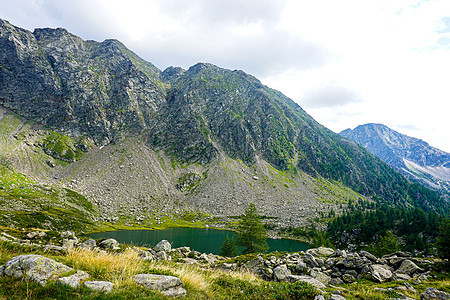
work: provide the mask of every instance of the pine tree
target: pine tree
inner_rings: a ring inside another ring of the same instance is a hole
[[[235,228],[237,236],[236,244],[244,248],[243,253],[262,253],[268,251],[267,238],[267,232],[263,224],[261,216],[257,212],[256,206],[251,202],[248,207],[240,218]]]
[[[442,257],[448,259],[450,258],[450,218],[444,218],[441,223],[439,227],[438,236],[436,240],[436,245],[439,252]]]
[[[221,247],[219,255],[229,257],[233,257],[237,255],[238,254],[238,250],[236,244],[232,236],[231,240],[227,235]]]

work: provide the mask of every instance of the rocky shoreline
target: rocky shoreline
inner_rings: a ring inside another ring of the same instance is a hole
[[[114,239],[95,240],[77,237],[73,232],[65,231],[51,237],[44,231],[30,231],[20,239],[4,232],[0,233],[0,240],[10,243],[41,250],[45,253],[54,254],[63,254],[75,249],[104,253],[122,251],[128,248],[136,252],[139,259],[146,261],[171,261],[175,263],[194,265],[200,268],[230,272],[248,271],[267,281],[274,281],[292,283],[299,281],[306,282],[312,285],[324,295],[326,289],[334,289],[330,299],[344,299],[340,285],[353,283],[363,278],[378,283],[393,281],[399,284],[392,290],[403,299],[412,299],[403,294],[404,291],[417,292],[409,282],[416,284],[425,283],[433,277],[432,272],[438,269],[443,269],[446,261],[433,258],[416,258],[405,252],[396,252],[379,258],[366,251],[350,252],[343,250],[321,247],[293,253],[250,254],[232,258],[192,251],[189,247],[172,248],[168,241],[163,240],[153,248],[134,247],[120,244]],[[0,276],[23,277],[44,285],[50,280],[55,280],[60,284],[75,288],[81,285],[96,291],[110,292],[115,284],[105,281],[91,280],[91,275],[81,270],[75,270],[42,255],[27,254],[14,257],[0,267]],[[186,296],[186,292],[179,278],[155,274],[135,274],[132,280],[143,287],[159,291],[170,297]],[[420,299],[450,299],[450,295],[443,291],[428,289],[420,295]],[[71,271],[71,276],[58,276]],[[325,299],[322,295],[315,299]]]

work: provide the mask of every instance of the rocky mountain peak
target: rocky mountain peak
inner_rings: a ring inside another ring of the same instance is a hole
[[[445,191],[450,191],[450,153],[445,152],[431,146],[425,141],[412,137],[404,135],[382,124],[367,124],[357,126],[354,130],[349,129],[342,131],[340,135],[355,141],[402,173],[430,187],[444,190]]]

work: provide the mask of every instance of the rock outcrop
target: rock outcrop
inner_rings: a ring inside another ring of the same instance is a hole
[[[30,255],[23,255],[15,257],[7,261],[4,266],[0,267],[0,275],[4,276],[17,277],[25,277],[35,282],[45,285],[52,276],[61,274],[69,271],[73,269],[72,268],[48,258],[38,255],[28,254]]]

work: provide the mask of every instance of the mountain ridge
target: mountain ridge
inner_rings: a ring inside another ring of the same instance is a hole
[[[448,193],[450,190],[450,153],[443,151],[431,146],[426,142],[422,140],[404,135],[382,124],[370,124],[359,125],[353,130],[349,129],[342,131],[340,135],[355,141],[405,175],[412,179],[422,183],[431,188],[444,191]]]
[[[254,202],[266,214],[280,217],[286,225],[291,217],[298,224],[318,216],[318,211],[339,210],[340,205],[363,198],[403,205],[415,205],[430,209],[441,209],[447,205],[431,191],[410,183],[380,160],[355,143],[341,137],[317,122],[296,103],[281,93],[264,85],[253,76],[239,70],[229,70],[205,63],[199,63],[185,70],[174,66],[162,71],[139,57],[117,40],[85,41],[61,29],[37,29],[32,33],[0,21],[0,48],[5,50],[0,55],[0,105],[6,115],[20,123],[34,120],[43,126],[42,130],[24,132],[18,127],[3,137],[9,151],[2,154],[6,160],[13,161],[16,169],[37,179],[61,184],[73,188],[94,201],[103,215],[125,214],[133,206],[135,213],[154,211],[173,211],[179,209],[195,209],[218,215],[237,214],[250,202]],[[34,157],[27,165],[22,155]],[[19,146],[24,151],[15,153]]]

